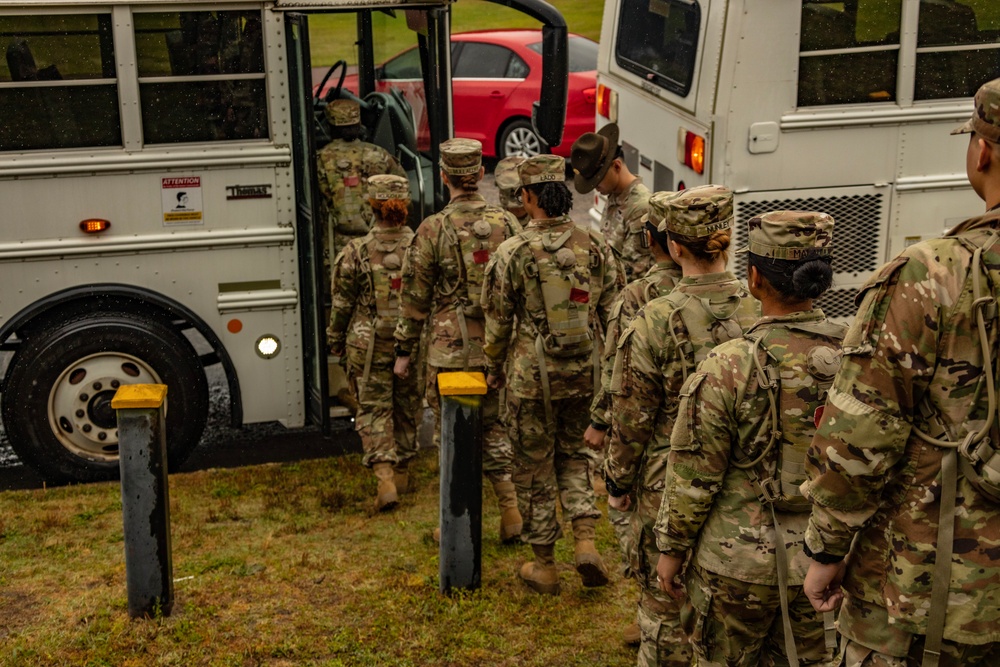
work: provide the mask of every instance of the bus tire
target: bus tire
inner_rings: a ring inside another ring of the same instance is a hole
[[[545,152],[549,149],[544,142],[536,133],[530,121],[523,119],[515,119],[506,125],[499,140],[497,153],[499,158],[504,158],[514,156],[531,157]]]
[[[199,442],[208,417],[209,395],[206,376],[191,343],[164,318],[128,313],[96,312],[48,323],[28,335],[14,356],[5,377],[2,398],[2,419],[11,447],[24,463],[38,471],[46,480],[56,483],[113,480],[119,477],[116,415],[109,403],[119,385],[145,383],[165,384],[168,388],[166,407],[166,434],[169,470],[175,471]]]

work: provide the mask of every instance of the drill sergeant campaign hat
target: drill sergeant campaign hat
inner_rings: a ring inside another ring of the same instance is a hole
[[[704,185],[672,193],[658,193],[649,199],[652,206],[656,206],[663,211],[663,219],[658,226],[658,230],[690,237],[707,237],[717,231],[728,229],[731,225],[733,217],[733,194],[730,189],[720,185]]]
[[[368,178],[368,195],[369,199],[378,200],[387,200],[394,199],[410,201],[409,183],[406,178],[394,175],[374,175]]]
[[[325,113],[330,124],[334,126],[346,126],[357,125],[361,123],[360,110],[358,103],[352,100],[342,99],[337,99],[329,103],[325,108]]]
[[[527,159],[518,166],[518,172],[520,183],[517,191],[520,191],[521,187],[538,183],[555,182],[565,182],[565,162],[562,157],[550,154],[540,154]]]
[[[440,167],[446,174],[459,176],[478,173],[482,165],[482,144],[477,140],[454,138],[443,142],[440,146]]]
[[[796,261],[818,257],[832,257],[832,250],[834,219],[826,213],[807,211],[773,211],[751,218],[748,222],[748,245],[736,251],[740,253],[748,252],[758,256],[770,259]]]
[[[505,209],[518,202],[513,201],[516,197],[515,193],[520,186],[520,179],[518,173],[518,166],[524,162],[525,158],[521,156],[511,156],[500,160],[496,165],[494,172],[495,182],[499,192],[500,203]]]
[[[965,123],[951,132],[952,135],[974,132],[981,137],[995,143],[1000,143],[1000,79],[995,79],[982,85],[978,90],[974,99],[974,110],[971,118]]]
[[[596,132],[587,132],[580,136],[573,144],[571,148],[570,162],[574,172],[574,188],[581,194],[585,194],[593,190],[596,186],[606,175],[618,152],[619,128],[616,123],[607,123]]]

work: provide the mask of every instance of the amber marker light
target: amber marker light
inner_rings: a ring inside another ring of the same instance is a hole
[[[111,224],[109,220],[94,218],[82,220],[79,224],[81,231],[88,234],[94,234],[103,232],[110,228]]]
[[[678,160],[699,174],[703,174],[705,161],[706,147],[705,138],[683,128],[679,128],[678,137]]]

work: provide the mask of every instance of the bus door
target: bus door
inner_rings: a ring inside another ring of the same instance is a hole
[[[325,223],[320,217],[314,155],[316,151],[314,132],[315,123],[312,100],[312,74],[308,35],[307,16],[289,12],[285,17],[289,68],[293,137],[293,158],[295,166],[296,214],[296,228],[298,236],[300,289],[299,299],[302,323],[304,389],[308,422],[321,426],[324,435],[330,432],[330,419],[326,348],[326,325],[323,315],[323,286],[328,279],[323,270],[320,225]]]

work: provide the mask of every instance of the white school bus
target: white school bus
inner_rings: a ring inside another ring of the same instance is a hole
[[[200,440],[210,405],[206,369],[220,368],[228,388],[231,425],[275,420],[289,427],[330,422],[324,309],[329,300],[329,278],[323,274],[321,202],[317,192],[314,155],[325,133],[323,107],[332,97],[352,95],[338,86],[326,99],[313,99],[308,17],[320,12],[336,12],[357,27],[348,38],[356,45],[363,120],[373,140],[395,153],[409,173],[418,217],[443,206],[436,146],[451,135],[450,0],[301,0],[182,2],[167,0],[39,0],[30,3],[0,2],[0,229],[0,344],[4,357],[0,400],[5,431],[18,457],[52,481],[111,479],[118,474],[118,440],[111,398],[122,383],[162,383],[168,386],[166,413],[169,462],[175,468]],[[374,43],[390,28],[419,47],[430,150],[417,150],[412,111],[401,97],[375,92]],[[542,21],[548,89],[536,114],[537,129],[558,145],[565,111],[565,22],[542,0],[502,0]]]
[[[1000,3],[990,0],[606,0],[598,65],[597,125],[615,121],[620,125],[625,162],[652,190],[674,190],[712,182],[726,184],[736,192],[735,246],[744,245],[747,219],[768,210],[801,208],[825,211],[835,217],[835,287],[819,301],[829,316],[853,317],[855,290],[884,262],[912,242],[939,235],[962,219],[982,212],[982,204],[967,184],[964,158],[967,139],[948,135],[972,113],[971,97],[983,82],[1000,76]]]

